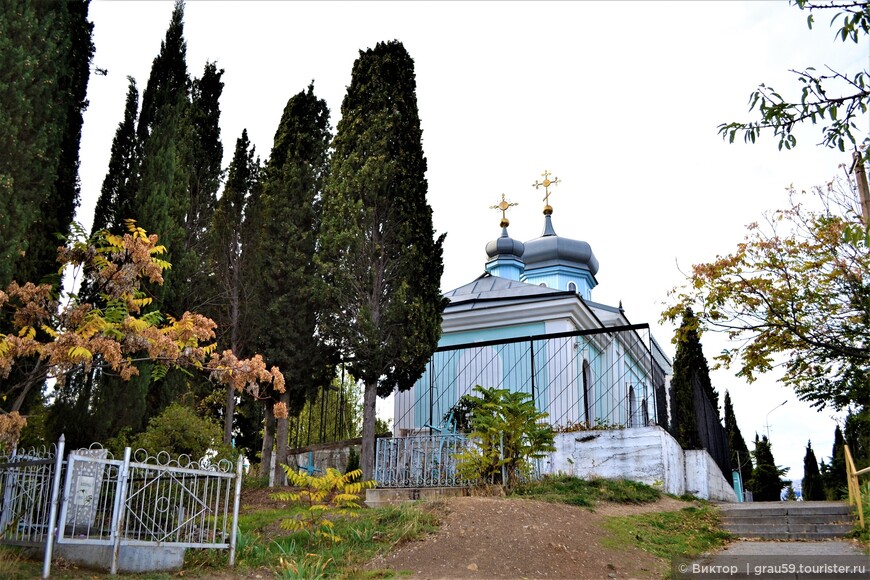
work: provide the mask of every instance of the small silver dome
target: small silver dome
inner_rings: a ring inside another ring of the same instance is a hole
[[[507,228],[503,226],[501,236],[495,240],[488,242],[485,249],[489,260],[494,259],[500,256],[510,256],[522,259],[524,255],[525,245],[520,241],[510,238],[507,232]]]

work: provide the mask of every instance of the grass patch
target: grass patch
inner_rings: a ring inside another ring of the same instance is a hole
[[[519,485],[512,491],[511,495],[546,501],[552,503],[562,503],[591,508],[599,502],[609,502],[631,504],[640,504],[658,501],[662,494],[657,489],[638,482],[627,480],[613,480],[599,479],[585,480],[565,475],[546,476],[539,480]]]
[[[668,559],[680,555],[695,555],[723,545],[732,537],[720,528],[718,511],[710,505],[702,504],[697,507],[688,507],[676,512],[662,512],[623,517],[615,517],[607,519],[606,526],[612,535],[606,542],[607,547],[618,548],[631,542],[644,550],[657,556]]]

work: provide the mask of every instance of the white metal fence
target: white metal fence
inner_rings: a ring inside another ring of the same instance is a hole
[[[173,546],[181,548],[206,548],[229,549],[229,565],[234,566],[237,523],[241,485],[242,457],[234,466],[229,460],[196,462],[185,456],[173,458],[165,452],[151,457],[143,450],[125,449],[124,459],[114,459],[108,451],[98,446],[72,451],[64,461],[64,442],[62,436],[57,445],[25,452],[14,451],[9,457],[0,457],[0,543],[44,548],[43,578],[48,577],[54,544],[113,546],[110,573],[116,573],[121,550],[126,546]]]

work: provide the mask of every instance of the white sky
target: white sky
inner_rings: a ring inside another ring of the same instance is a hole
[[[731,251],[763,210],[786,206],[785,186],[808,188],[831,178],[849,157],[815,146],[821,133],[802,129],[796,151],[779,153],[772,136],[754,145],[724,143],[715,129],[722,122],[750,118],[745,108],[750,92],[762,81],[789,95],[798,89],[789,69],[828,64],[851,72],[867,66],[869,45],[835,43],[827,15],[818,16],[814,31],[806,30],[806,13],[780,2],[192,2],[185,9],[188,70],[199,77],[207,60],[225,69],[221,124],[226,166],[244,127],[261,157],[267,159],[285,101],[315,80],[315,93],[328,102],[334,128],[358,51],[392,38],[402,41],[415,61],[424,150],[428,160],[429,199],[437,232],[446,232],[444,291],[467,283],[484,271],[486,241],[498,236],[498,213],[490,208],[503,194],[520,205],[509,212],[511,236],[524,241],[539,236],[543,226],[541,194],[530,186],[546,168],[562,181],[553,189],[554,225],[558,234],[588,241],[601,264],[592,300],[615,305],[621,300],[632,323],[652,323],[657,340],[673,355],[672,328],[657,325],[667,291],[683,280],[679,270]],[[91,76],[81,151],[82,204],[77,219],[88,227],[107,167],[113,135],[122,117],[128,75],[133,76],[142,92],[172,14],[173,2],[94,2],[90,9],[96,52],[93,65],[109,70],[108,76]],[[730,390],[739,425],[751,449],[754,432],[763,433],[767,413],[785,399],[790,402],[770,414],[770,431],[776,463],[792,468],[788,476],[800,480],[807,438],[820,458],[830,456],[834,429],[833,412],[815,412],[768,376],[751,386],[723,370],[712,375],[718,391]],[[708,334],[702,340],[709,361],[722,347],[721,338]]]

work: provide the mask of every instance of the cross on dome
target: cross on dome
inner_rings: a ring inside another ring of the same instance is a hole
[[[500,227],[505,228],[509,225],[509,221],[506,217],[506,211],[511,207],[519,205],[515,202],[507,202],[505,198],[505,194],[501,194],[501,202],[496,205],[490,207],[490,209],[494,209],[502,211],[502,217],[500,223]]]
[[[540,175],[544,177],[543,181],[537,181],[531,185],[537,189],[543,186],[545,190],[545,195],[543,199],[545,206],[543,212],[546,215],[550,215],[553,213],[553,209],[549,204],[549,197],[551,193],[548,188],[552,185],[557,185],[560,181],[557,176],[552,180],[548,179],[551,174],[547,169]]]

